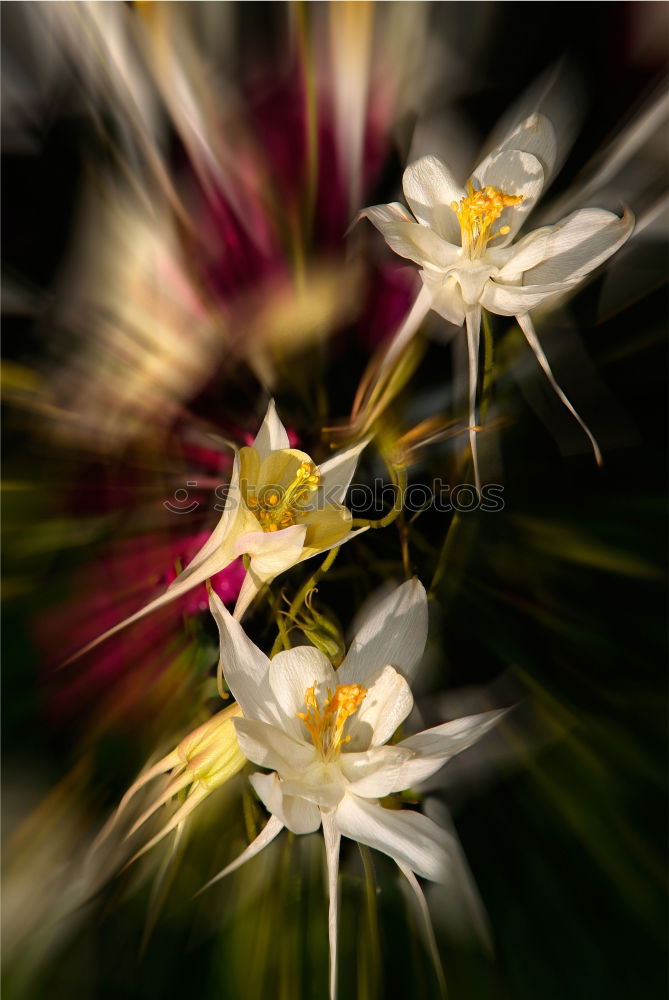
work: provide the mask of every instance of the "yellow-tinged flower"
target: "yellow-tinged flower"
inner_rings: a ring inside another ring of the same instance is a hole
[[[592,434],[556,381],[535,332],[529,312],[575,288],[587,274],[613,254],[631,234],[635,219],[627,210],[622,217],[598,208],[579,209],[555,224],[529,233],[513,244],[514,238],[537,201],[555,163],[557,146],[552,126],[544,116],[535,113],[519,124],[475,169],[464,191],[443,161],[429,154],[407,166],[403,179],[404,194],[411,213],[400,203],[368,207],[361,214],[372,222],[395,252],[419,264],[423,287],[386,355],[385,366],[393,362],[431,308],[455,325],[466,324],[469,359],[469,412],[470,440],[476,483],[480,487],[476,449],[476,405],[481,309],[505,316],[514,316],[557,395],[580,424],[591,442],[598,463],[602,456]]]
[[[366,439],[341,451],[318,467],[305,452],[290,447],[287,433],[271,400],[263,423],[252,445],[236,452],[225,508],[218,524],[205,544],[186,568],[161,595],[143,608],[90,643],[75,655],[80,656],[121,629],[215,575],[241,555],[248,556],[248,568],[235,608],[235,617],[240,619],[262,586],[295,564],[340,545],[367,529],[351,530],[352,516],[343,502]]]
[[[169,833],[179,827],[205,798],[239,772],[247,761],[240,749],[233,720],[243,716],[240,707],[234,703],[213,716],[181,740],[175,749],[149,768],[144,770],[123,797],[115,813],[97,839],[97,847],[105,840],[116,826],[139,790],[152,780],[170,772],[170,779],[133,824],[127,835],[132,836],[158,809],[180,793],[186,793],[182,803],[162,827],[158,833],[147,842],[135,856],[134,860],[153,847]]]

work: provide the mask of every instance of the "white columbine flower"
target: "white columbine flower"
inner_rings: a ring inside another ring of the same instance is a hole
[[[235,455],[226,505],[218,524],[205,544],[185,569],[162,594],[139,611],[94,640],[75,655],[80,656],[116,632],[217,574],[241,555],[248,556],[248,569],[235,608],[235,617],[241,618],[261,587],[295,564],[340,545],[367,529],[351,530],[351,512],[342,504],[356,467],[359,455],[368,440],[362,441],[340,452],[318,467],[305,452],[290,447],[287,433],[271,399],[265,418],[252,446],[241,448]]]
[[[209,601],[220,632],[222,671],[244,715],[234,721],[241,750],[251,761],[272,771],[253,774],[250,781],[272,817],[258,837],[238,858],[211,881],[224,877],[259,852],[285,827],[299,835],[323,828],[329,880],[330,905],[331,997],[336,993],[337,876],[340,839],[342,835],[392,856],[423,903],[422,893],[414,874],[436,881],[446,880],[453,854],[452,837],[418,811],[384,809],[378,800],[426,779],[456,754],[470,746],[500,719],[502,711],[493,711],[445,723],[389,746],[385,745],[413,707],[409,681],[423,652],[427,634],[427,599],[423,586],[415,579],[397,588],[368,614],[340,667],[335,670],[327,658],[313,646],[302,646],[278,653],[271,661],[252,642],[213,592]]]
[[[602,209],[588,208],[575,211],[554,225],[535,230],[511,244],[537,200],[556,160],[556,143],[553,128],[546,118],[536,113],[524,121],[478,165],[464,189],[454,179],[447,165],[433,155],[424,156],[407,167],[403,177],[403,191],[411,213],[399,202],[367,208],[360,214],[369,218],[395,252],[420,264],[423,289],[388,353],[394,357],[431,308],[455,325],[466,323],[469,359],[469,408],[470,438],[477,488],[479,483],[476,449],[476,399],[481,309],[516,319],[556,393],[587,433],[599,463],[602,457],[594,437],[557,384],[539,342],[529,313],[533,309],[571,289],[619,248],[632,232],[634,218],[627,210],[622,218]]]

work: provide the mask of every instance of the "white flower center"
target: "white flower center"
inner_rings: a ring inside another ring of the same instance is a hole
[[[247,505],[257,518],[264,532],[273,532],[295,524],[298,517],[304,517],[308,511],[300,509],[309,495],[317,489],[320,482],[320,475],[315,465],[308,461],[303,461],[299,467],[295,477],[288,487],[268,486],[262,489],[259,496],[254,492],[248,492],[246,499]]]
[[[316,695],[317,681],[306,690],[304,700],[308,711],[297,713],[297,717],[301,719],[311,734],[313,744],[325,762],[331,761],[339,757],[342,745],[350,740],[350,735],[344,736],[343,732],[346,721],[357,710],[367,694],[367,690],[358,684],[341,686],[337,687],[334,694],[327,688],[327,699],[321,708]]]
[[[467,186],[468,194],[458,202],[454,201],[450,206],[455,213],[460,223],[463,248],[471,260],[479,259],[483,254],[488,243],[497,237],[508,234],[511,228],[507,225],[492,233],[491,226],[500,216],[505,208],[519,204],[522,200],[522,196],[510,195],[489,185],[482,189],[475,189],[469,180]]]

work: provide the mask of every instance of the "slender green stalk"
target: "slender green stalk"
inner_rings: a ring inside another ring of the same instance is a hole
[[[365,886],[366,919],[365,952],[364,961],[359,962],[359,997],[374,1000],[379,996],[380,945],[377,905],[376,882],[373,865],[369,848],[359,843],[358,845],[364,868]]]
[[[352,527],[367,527],[373,529],[379,529],[387,527],[395,521],[402,514],[404,496],[406,491],[407,483],[407,473],[404,468],[392,466],[388,466],[390,472],[393,480],[393,484],[397,489],[395,500],[392,508],[387,515],[380,519],[375,521],[362,518],[352,520]]]
[[[304,603],[309,593],[315,586],[318,581],[329,569],[333,563],[339,551],[339,545],[330,550],[330,551],[318,570],[314,572],[300,589],[293,600],[285,617],[290,620],[294,619]],[[284,636],[279,628],[279,632],[272,648],[270,655],[271,658],[280,651],[281,647],[286,648],[290,648],[289,639],[287,647],[284,644]],[[284,634],[287,640],[288,635],[284,625]]]

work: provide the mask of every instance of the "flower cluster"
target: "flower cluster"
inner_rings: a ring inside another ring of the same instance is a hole
[[[132,836],[177,796],[175,809],[134,856],[139,856],[176,831],[203,800],[250,762],[258,768],[247,780],[270,817],[259,835],[207,885],[213,884],[254,857],[284,829],[301,836],[323,830],[329,890],[330,997],[337,993],[337,884],[342,836],[392,857],[428,913],[417,876],[442,884],[450,879],[458,850],[456,838],[421,812],[389,798],[419,785],[499,723],[506,708],[449,720],[423,731],[398,734],[413,710],[412,686],[428,639],[428,598],[422,583],[412,575],[363,614],[347,652],[335,623],[311,610],[314,576],[285,611],[273,607],[279,635],[269,656],[250,639],[240,621],[276,577],[305,560],[328,553],[317,575],[326,571],[338,548],[372,527],[384,527],[401,514],[399,507],[377,522],[354,521],[344,502],[358,461],[370,438],[360,437],[322,464],[291,444],[272,400],[252,445],[235,447],[225,508],[217,525],[187,566],[157,598],[90,644],[84,652],[135,620],[197,588],[243,556],[245,574],[232,614],[211,586],[208,604],[219,631],[219,692],[226,686],[236,701],[180,741],[176,749],[143,772],[128,791],[102,837],[116,829],[141,789],[160,777],[164,781],[128,831]],[[463,189],[445,164],[433,156],[423,156],[404,171],[404,192],[410,211],[398,202],[364,209],[362,213],[380,230],[392,250],[418,264],[423,287],[382,363],[389,371],[429,309],[466,330],[469,366],[469,435],[476,487],[481,490],[476,444],[481,310],[515,318],[559,397],[583,427],[600,462],[601,455],[595,439],[557,383],[534,330],[531,311],[567,293],[620,246],[632,231],[632,217],[586,208],[514,241],[555,165],[557,142],[548,119],[532,114],[477,166]],[[297,627],[312,644],[291,645],[290,633]],[[398,486],[406,475],[401,462],[389,463]]]

